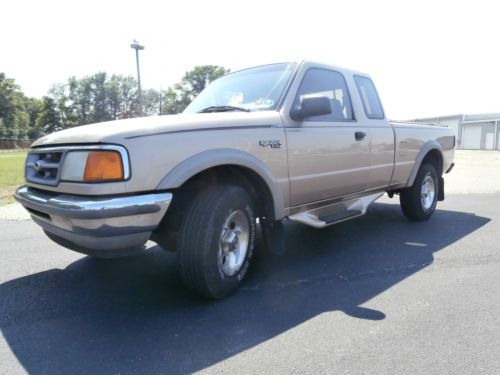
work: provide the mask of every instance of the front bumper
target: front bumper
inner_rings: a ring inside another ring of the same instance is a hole
[[[109,197],[92,197],[63,194],[43,191],[25,186],[20,186],[14,195],[15,199],[29,211],[34,221],[41,226],[47,235],[56,242],[66,247],[83,253],[101,257],[112,257],[128,255],[141,250],[141,246],[149,239],[152,231],[156,229],[166,212],[172,199],[172,193],[162,193]]]

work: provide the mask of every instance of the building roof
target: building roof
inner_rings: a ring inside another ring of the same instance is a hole
[[[482,114],[457,114],[451,115],[437,116],[421,118],[414,119],[409,121],[418,122],[424,122],[444,120],[451,119],[456,119],[461,120],[462,123],[485,122],[496,121],[500,121],[500,113],[486,113]]]
[[[453,115],[435,116],[418,118],[408,121],[420,122],[425,121],[439,120],[446,119],[454,119],[452,118],[462,119],[464,115],[462,114],[457,114]]]
[[[488,123],[499,122],[500,124],[500,118],[495,118],[497,119],[493,119],[477,120],[463,121],[460,123],[465,124],[471,124]]]
[[[465,114],[463,120],[463,122],[476,121],[482,121],[486,120],[493,121],[500,119],[500,113],[489,113],[485,114]]]

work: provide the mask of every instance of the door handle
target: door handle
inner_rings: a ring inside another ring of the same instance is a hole
[[[355,137],[356,141],[360,141],[364,139],[367,134],[364,132],[359,131],[355,132]]]

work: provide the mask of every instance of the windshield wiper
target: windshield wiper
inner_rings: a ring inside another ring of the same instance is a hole
[[[233,106],[223,105],[219,106],[210,106],[199,111],[197,112],[200,113],[205,113],[220,112],[235,111],[239,111],[250,112],[250,110],[246,108]]]

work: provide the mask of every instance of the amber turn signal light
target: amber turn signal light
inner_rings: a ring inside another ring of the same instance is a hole
[[[119,152],[106,150],[107,151],[93,151],[89,152],[86,161],[83,179],[84,181],[91,182],[110,181],[123,180],[123,168],[121,156]]]

